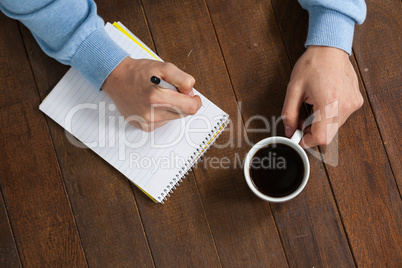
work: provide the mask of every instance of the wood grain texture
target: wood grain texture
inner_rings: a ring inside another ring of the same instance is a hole
[[[39,103],[69,69],[44,55],[26,28],[22,27],[23,40],[17,22],[0,16],[0,49],[0,267],[40,267],[44,266],[83,267],[287,267],[400,267],[402,263],[402,224],[400,143],[401,35],[401,1],[392,0],[378,1],[368,0],[368,17],[364,25],[356,27],[353,64],[361,76],[360,85],[365,101],[363,108],[354,114],[341,129],[336,144],[310,151],[311,175],[307,186],[300,196],[285,204],[268,204],[255,197],[248,188],[243,178],[242,161],[252,142],[274,134],[271,129],[263,133],[254,133],[253,129],[267,127],[257,115],[268,118],[269,124],[279,116],[292,66],[304,51],[308,17],[295,0],[232,1],[200,0],[123,1],[97,0],[99,14],[108,22],[119,20],[154,50],[164,59],[174,63],[197,78],[196,88],[231,116],[231,123],[190,176],[183,182],[164,205],[156,205],[122,175],[89,150],[76,147],[69,142],[63,129],[38,110]],[[327,163],[338,160],[338,166],[323,164],[313,154]],[[283,129],[280,122],[276,134],[283,135]]]
[[[231,115],[232,120],[227,129],[219,138],[217,144],[222,145],[231,141],[235,143],[220,150],[215,146],[207,152],[203,160],[194,171],[201,198],[221,262],[223,267],[252,267],[261,266],[286,267],[287,263],[275,225],[268,205],[264,202],[259,202],[248,189],[239,162],[237,168],[233,167],[236,156],[242,161],[249,147],[240,137],[231,135],[243,135],[244,129],[221,53],[214,32],[207,9],[203,1],[159,1],[155,3],[144,1],[144,9],[149,20],[149,24],[158,52],[165,60],[173,62],[180,68],[192,74],[196,79],[196,88],[217,105]],[[211,165],[211,161],[225,158],[230,162],[230,168],[217,168]],[[242,142],[238,147],[237,142]]]
[[[402,133],[402,109],[401,105],[402,101],[402,83],[399,90],[391,91],[384,91],[378,94],[376,92],[368,96],[371,103],[378,126],[380,130],[382,140],[387,152],[387,156],[391,164],[392,170],[399,188],[400,195],[402,192],[402,165],[401,161],[402,157],[401,153],[402,151],[402,144],[397,133]]]
[[[308,184],[299,197],[283,204],[275,204],[271,205],[284,245],[289,261],[291,267],[314,267],[318,266],[329,267],[351,267],[355,266],[342,223],[328,181],[327,175],[323,167],[316,158],[308,154],[311,168],[310,178]]]
[[[363,25],[357,26],[353,51],[359,66],[360,72],[379,127],[380,131],[394,175],[399,186],[400,193],[402,193],[402,167],[401,163],[402,155],[402,145],[401,141],[396,133],[401,133],[402,129],[401,122],[402,112],[401,108],[402,72],[402,6],[399,0],[375,1],[367,0],[367,5],[368,10],[366,22]]]
[[[152,253],[157,267],[220,267],[219,258],[215,249],[213,239],[211,235],[196,185],[193,176],[191,175],[177,187],[175,191],[163,205],[156,205],[137,189],[135,189],[137,199]]]
[[[0,191],[0,265],[7,268],[16,267],[22,267],[19,258],[18,251],[16,247],[11,226],[8,217],[5,205],[4,205],[2,193]]]
[[[134,186],[132,186],[135,194],[139,209],[147,236],[154,261],[157,267],[187,267],[191,266],[210,267],[220,267],[219,260],[209,228],[193,176],[189,176],[168,200],[165,205],[156,205],[147,197]],[[145,24],[145,15],[138,12],[133,12],[141,7],[140,2],[120,1],[118,6],[113,9],[106,6],[104,2],[100,2],[100,12],[107,21],[119,20],[152,49],[154,49],[153,42],[149,30]],[[155,30],[156,33],[160,31],[162,27]],[[176,14],[181,11],[175,10]],[[116,1],[110,1],[112,4]],[[143,21],[140,25],[139,21]]]
[[[275,127],[270,118],[278,119],[280,115],[291,68],[275,18],[272,8],[269,1],[222,1],[207,1],[237,97],[242,106],[242,116],[248,126],[250,140],[256,142],[268,136],[283,135],[282,124],[279,119],[277,133],[271,128],[267,132],[253,133],[253,128],[264,128],[262,121],[253,120],[257,115],[266,118],[271,127]],[[343,228],[325,172],[321,163],[315,157],[310,157],[311,171],[310,179],[306,188],[300,196],[289,202],[281,204],[270,204],[280,234],[289,264],[293,267],[334,266],[350,267],[354,265]]]
[[[133,263],[146,267],[152,266],[150,253],[144,242],[143,228],[139,222],[138,213],[132,191],[127,180],[101,159],[88,150],[76,148],[67,141],[63,130],[49,119],[50,127],[69,194],[70,194],[78,225],[89,264],[108,266],[119,265],[126,266]],[[182,265],[203,264],[210,266],[219,264],[211,237],[198,195],[192,200],[183,195],[181,199],[176,200],[178,205],[159,206],[150,201],[139,189],[134,189],[139,201],[139,206],[144,218],[145,230],[147,230],[152,252],[156,265],[167,266],[178,263]],[[149,33],[144,20],[140,24],[142,15],[139,3],[119,2],[118,4],[113,1],[98,1],[99,12],[105,20],[113,22],[116,17],[120,20],[145,42],[150,43]],[[30,52],[36,75],[44,98],[60,78],[65,71],[51,60],[42,55],[38,58],[37,54],[41,54],[37,48]],[[187,249],[186,255],[177,255],[177,248]],[[194,232],[182,231],[189,225]],[[189,189],[196,193],[196,187],[194,183]],[[29,40],[30,46],[34,46],[33,40]],[[43,66],[52,66],[44,71]],[[86,159],[85,163],[80,159]],[[198,207],[193,205],[198,203]]]
[[[339,165],[335,167],[327,166],[329,176],[349,240],[358,266],[380,266],[384,264],[388,267],[399,267],[402,262],[402,238],[400,230],[402,230],[402,203],[394,177],[386,155],[372,111],[365,93],[363,93],[365,103],[361,109],[351,116],[339,132],[339,148],[335,149],[327,146],[327,152],[323,157],[326,162],[335,157],[339,159]],[[359,84],[360,89],[364,91],[364,87],[360,79]],[[357,69],[357,65],[352,57],[353,66]]]
[[[401,248],[401,237],[400,233],[402,221],[402,206],[400,196],[379,133],[362,81],[359,79],[359,85],[365,100],[364,106],[349,118],[345,125],[339,131],[339,142],[326,147],[323,158],[326,162],[338,159],[338,166],[334,167],[326,165],[327,170],[349,242],[357,265],[362,266],[377,266],[398,267],[402,263]],[[291,31],[298,32],[303,30],[302,21],[306,21],[306,14],[297,3],[290,1],[272,1],[286,46],[293,64],[304,51],[304,47],[293,44],[300,43],[305,39],[295,41],[294,37],[300,38],[299,34],[295,36]],[[355,46],[359,46],[360,39],[355,39]],[[352,63],[357,71],[356,63],[352,56]],[[289,10],[294,15],[290,17],[286,15]]]
[[[153,261],[131,186],[127,179],[90,150],[77,147],[70,143],[64,130],[49,118],[48,122],[55,148],[72,206],[85,253],[90,266],[114,267],[118,266],[127,267],[134,264],[138,267],[154,267]],[[50,92],[66,71],[67,67],[60,64],[46,56],[40,49],[27,29],[24,29],[24,38],[42,100]],[[124,10],[124,7],[110,1],[97,1],[100,14],[107,18],[107,10]],[[141,10],[138,2],[136,7],[130,10],[132,16],[141,17]],[[137,23],[146,28],[145,22],[138,19]]]
[[[5,74],[0,77],[0,120],[1,124],[0,135],[0,147],[2,148],[0,156],[0,184],[22,265],[30,267],[49,266],[86,266],[86,262],[69,202],[60,173],[45,119],[38,109],[39,99],[37,91],[23,44],[17,22],[10,20],[0,13],[0,35],[8,37],[0,39],[0,73]]]

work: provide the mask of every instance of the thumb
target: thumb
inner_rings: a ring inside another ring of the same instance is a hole
[[[281,115],[284,123],[285,129],[285,133],[287,137],[291,137],[297,128],[298,127],[299,119],[300,108],[302,103],[302,97],[303,95],[302,88],[297,86],[288,86],[288,87]]]

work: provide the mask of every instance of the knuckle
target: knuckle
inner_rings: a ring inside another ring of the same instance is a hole
[[[155,123],[144,122],[140,124],[140,126],[141,130],[148,133],[154,131],[155,129]]]
[[[293,121],[297,119],[297,115],[291,112],[287,111],[283,111],[281,115],[281,116],[285,122],[288,122]]]
[[[145,112],[143,116],[142,116],[145,122],[145,124],[147,124],[152,123],[153,119],[152,113],[150,112],[146,112],[146,114]]]
[[[324,143],[322,144],[325,145],[329,145],[331,143],[332,139],[326,139]]]
[[[142,128],[143,131],[148,133],[152,132],[152,128],[148,125],[143,125]]]
[[[315,138],[315,142],[320,145],[325,145],[329,144],[329,142],[325,134],[326,133],[321,133],[317,134]]]
[[[192,88],[195,83],[195,81],[194,76],[193,78],[190,74],[187,79],[184,81],[183,86],[186,88],[190,88],[188,89]]]
[[[132,121],[129,121],[129,124],[137,128],[140,128],[141,130],[141,125],[136,122]]]
[[[193,103],[189,105],[188,110],[188,114],[192,115],[196,114],[196,113],[198,110],[198,105]]]
[[[162,116],[158,115],[158,113],[155,113],[153,116],[151,124],[155,124],[158,123],[163,120]]]
[[[346,111],[350,111],[352,107],[351,102],[347,101],[342,104],[344,105],[342,105],[344,110]]]
[[[159,96],[156,91],[152,91],[148,96],[147,100],[148,102],[148,104],[160,104],[162,101],[160,97]]]
[[[163,70],[165,73],[169,73],[173,72],[176,68],[177,67],[173,64],[169,62],[165,63],[163,66]]]
[[[359,98],[356,106],[357,108],[358,109],[362,107],[364,103],[364,100],[362,96],[359,96]]]

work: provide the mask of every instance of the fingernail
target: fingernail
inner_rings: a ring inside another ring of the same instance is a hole
[[[188,96],[193,97],[194,95],[193,89],[189,94],[188,92]]]
[[[287,137],[291,137],[291,136],[293,133],[292,128],[288,126],[285,126],[285,133]]]

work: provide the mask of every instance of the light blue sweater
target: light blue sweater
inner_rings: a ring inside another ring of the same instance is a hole
[[[11,0],[0,0],[0,8],[4,14],[20,21],[29,29],[45,53],[64,64],[73,66],[88,79],[95,88],[100,88],[104,81],[116,66],[129,55],[112,41],[104,30],[104,21],[97,15],[96,6],[93,0],[37,0],[33,1]],[[366,15],[366,6],[364,0],[299,0],[300,4],[309,11],[309,27],[307,40],[305,45],[317,45],[337,47],[350,54],[351,50],[354,30],[354,25],[363,23]]]

